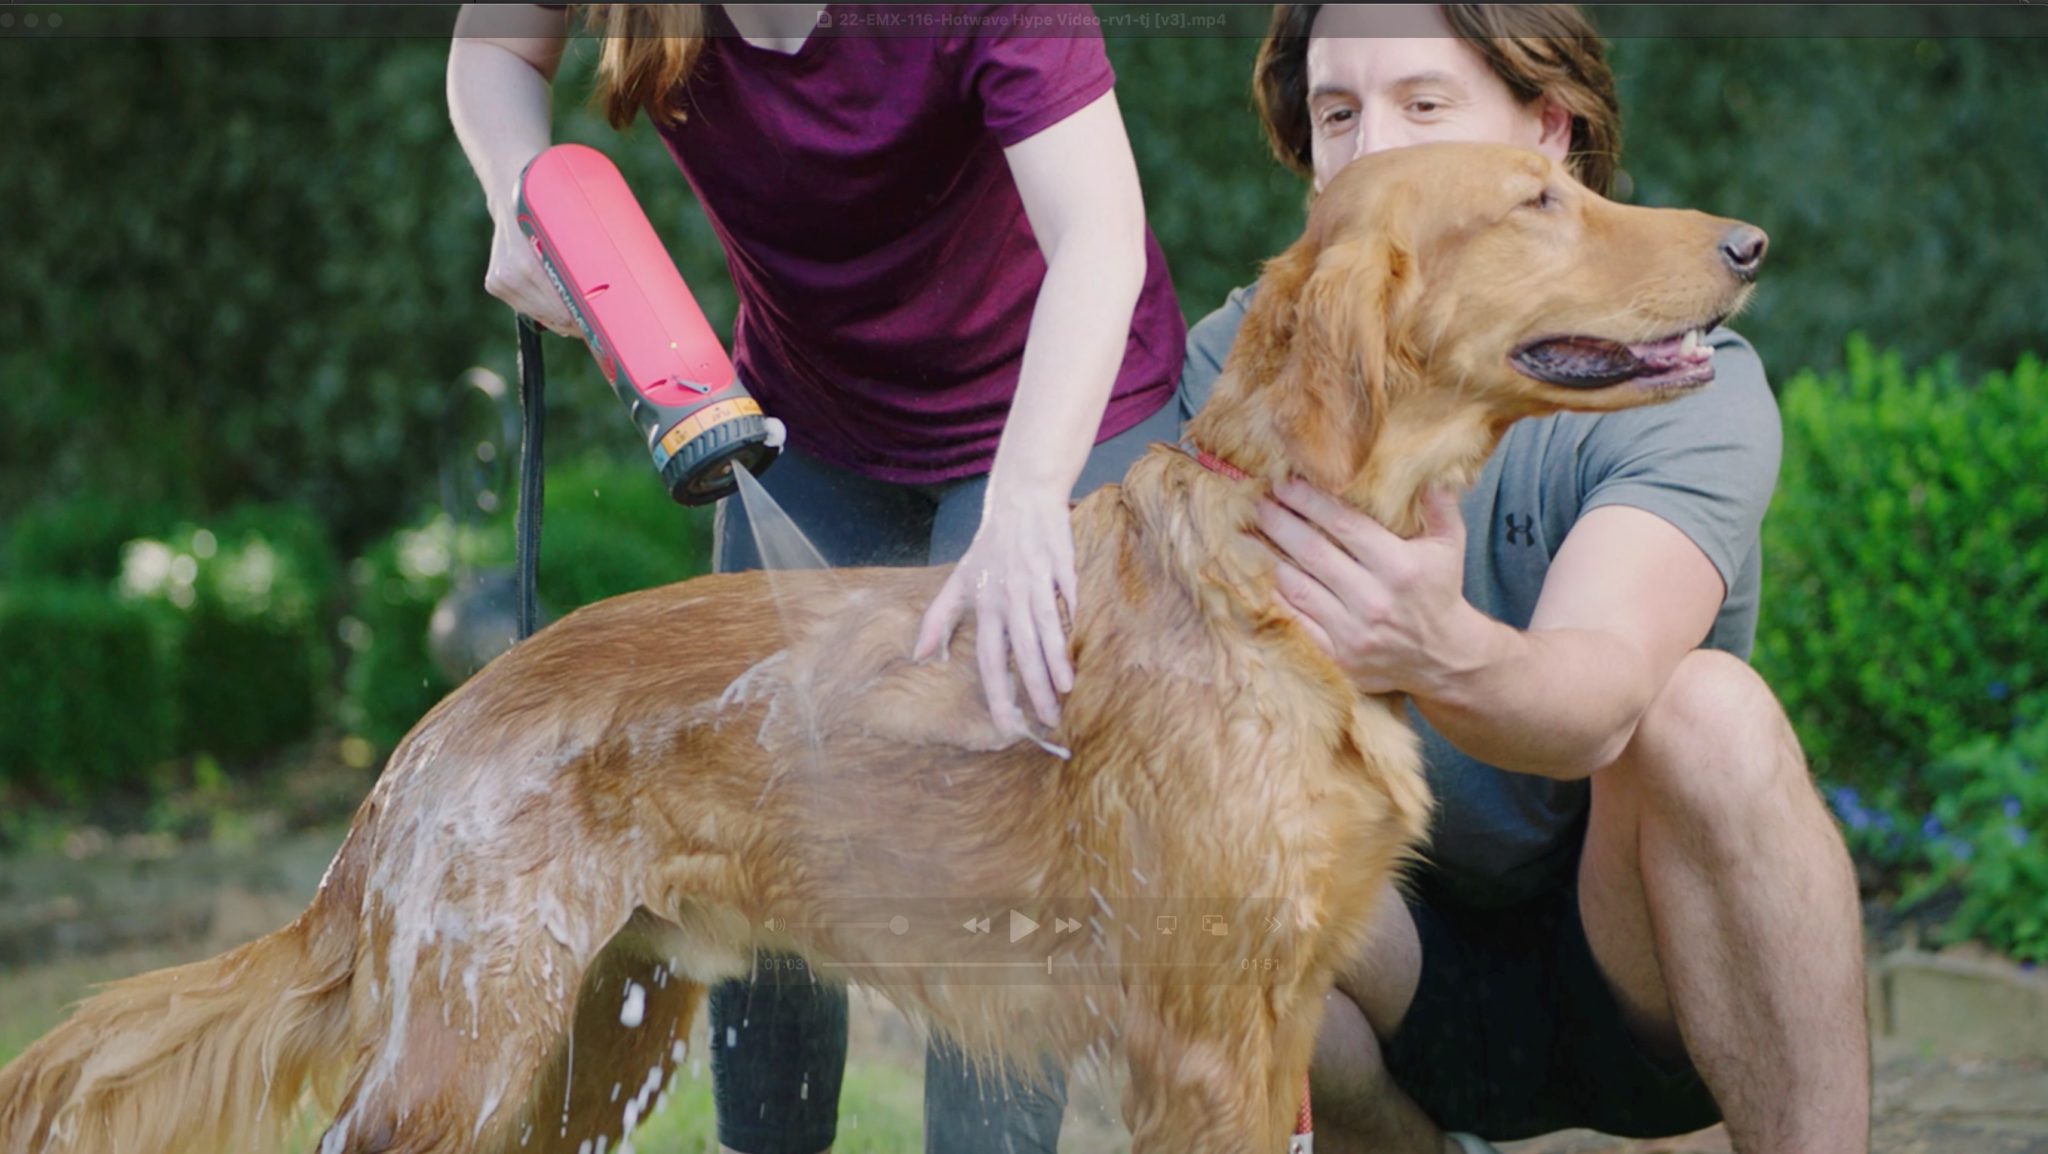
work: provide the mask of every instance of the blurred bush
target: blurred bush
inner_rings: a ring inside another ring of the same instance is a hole
[[[1149,224],[1164,250],[1182,311],[1191,325],[1222,305],[1230,290],[1256,280],[1260,263],[1296,240],[1305,221],[1308,185],[1272,159],[1251,103],[1251,74],[1258,44],[1255,39],[1147,37],[1108,38],[1105,45],[1117,76],[1117,97],[1140,173]]]
[[[2048,311],[2040,307],[2048,258],[2048,220],[2037,195],[2048,181],[2048,48],[2036,19],[2031,34],[2007,37],[1938,35],[1945,25],[1985,24],[1989,18],[1943,17],[1930,6],[1894,10],[1750,6],[1718,19],[1768,33],[1737,38],[1683,35],[1701,16],[1640,5],[1601,9],[1624,114],[1623,166],[1639,203],[1692,207],[1757,223],[1773,241],[1754,303],[1737,324],[1771,366],[1841,368],[1842,341],[1850,331],[1878,332],[1912,364],[1953,356],[1965,378],[2014,364],[2024,352],[2048,349]],[[1841,34],[1860,18],[1881,34]],[[1912,23],[1926,24],[1925,35],[1897,35]]]
[[[1908,894],[1909,899],[1933,893],[1943,886],[1954,886],[1962,900],[1943,930],[1950,940],[1978,939],[2024,961],[2048,961],[2048,776],[2040,771],[2048,762],[2048,718],[2041,718],[2006,735],[1982,735],[1939,760],[1929,770],[1929,783],[1937,797],[1926,831],[1936,836],[1929,849],[1927,867]]]
[[[104,584],[115,579],[120,571],[123,545],[133,539],[164,534],[181,519],[170,502],[132,496],[110,496],[90,490],[59,500],[45,500],[22,511],[11,524],[0,574],[10,581],[75,581]]]
[[[607,597],[682,580],[710,571],[713,514],[711,508],[679,506],[669,497],[648,459],[637,456],[625,461],[595,455],[552,465],[548,471],[538,587],[540,594],[563,613]]]
[[[436,605],[468,575],[511,568],[513,557],[512,517],[507,514],[479,524],[460,523],[437,509],[420,523],[376,543],[351,569],[351,611],[340,627],[344,641],[353,652],[346,674],[346,721],[353,731],[386,751],[453,686],[433,662],[427,636]],[[613,595],[685,579],[709,571],[711,520],[709,509],[687,509],[672,503],[649,462],[589,455],[549,465],[543,515],[537,594],[546,618]]]
[[[1766,586],[1754,662],[1780,695],[1821,777],[1873,793],[1886,789],[1908,813],[1927,813],[1940,787],[1920,769],[1933,756],[1985,735],[2004,736],[2021,720],[2048,711],[2048,662],[2038,633],[2048,601],[2048,369],[2028,355],[2012,370],[1965,383],[1950,362],[1909,372],[1899,353],[1877,353],[1861,338],[1847,342],[1843,372],[1796,374],[1780,391],[1786,448],[1778,489],[1764,526]]]
[[[0,285],[0,522],[51,494],[74,495],[112,475],[124,491],[157,494],[188,515],[252,500],[292,500],[317,510],[341,556],[353,556],[400,524],[433,487],[435,427],[448,385],[476,363],[510,375],[513,342],[510,312],[481,290],[490,234],[481,193],[448,125],[443,90],[446,41],[408,37],[276,36],[0,40],[0,103],[12,116],[0,143],[0,246],[10,262]],[[1879,331],[1916,363],[1953,351],[1966,376],[2048,345],[2048,316],[2035,307],[2048,252],[2048,218],[2037,205],[2048,167],[2048,38],[1762,36],[1721,41],[1684,35],[1699,14],[1622,6],[1598,12],[1611,35],[1627,120],[1624,162],[1639,202],[1688,204],[1754,221],[1773,233],[1774,255],[1744,327],[1771,365],[1834,367],[1847,330]],[[1199,319],[1296,234],[1305,187],[1268,159],[1248,101],[1254,38],[1131,36],[1108,41],[1151,215],[1187,315]],[[595,45],[573,42],[555,89],[555,139],[593,144],[615,158],[718,329],[728,334],[734,303],[719,244],[645,120],[622,137],[585,108]],[[549,432],[558,453],[628,444],[631,433],[580,347],[550,339],[555,375]],[[144,118],[103,115],[112,106],[151,109]]]
[[[451,687],[436,667],[428,650],[428,630],[435,604],[450,591],[455,574],[463,569],[511,563],[510,532],[457,525],[447,514],[437,511],[421,525],[400,530],[376,544],[350,567],[351,596],[349,614],[340,624],[341,639],[351,652],[345,674],[344,725],[386,751]]]
[[[186,524],[165,538],[140,538],[125,545],[119,587],[124,598],[162,605],[173,612],[178,750],[237,757],[264,751],[308,735],[317,721],[333,664],[324,611],[337,591],[337,569],[313,514],[299,506],[241,507],[203,527]]]
[[[72,804],[82,803],[104,788],[124,783],[152,763],[173,753],[177,728],[175,666],[170,641],[174,628],[159,607],[116,600],[102,586],[40,584],[14,585],[0,591],[0,781]]]

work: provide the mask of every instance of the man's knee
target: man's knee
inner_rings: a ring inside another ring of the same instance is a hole
[[[1721,651],[1696,649],[1683,660],[1644,717],[1617,767],[1627,776],[1641,804],[1654,812],[1678,811],[1694,821],[1739,820],[1753,818],[1759,809],[1784,805],[1787,795],[1813,794],[1804,758],[1786,715],[1768,685],[1745,662]]]
[[[1383,1109],[1382,1101],[1391,1084],[1378,1040],[1358,1003],[1339,989],[1325,993],[1324,1017],[1316,1040],[1310,1072],[1310,1095],[1317,1113],[1343,1125],[1359,1125],[1374,1119]]]

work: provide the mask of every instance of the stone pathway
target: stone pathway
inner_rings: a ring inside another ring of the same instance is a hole
[[[1873,1090],[1872,1154],[2048,1154],[2048,1065],[2041,1062],[1922,1056],[1899,1052],[1899,1046],[1880,1044]],[[1626,1141],[1578,1131],[1500,1147],[1505,1154],[1729,1154],[1733,1149],[1722,1127],[1684,1137],[1652,1141]]]

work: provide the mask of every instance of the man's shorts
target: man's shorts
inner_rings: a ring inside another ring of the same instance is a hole
[[[1391,1078],[1441,1127],[1504,1142],[1580,1126],[1622,1137],[1662,1137],[1690,1133],[1720,1121],[1719,1109],[1691,1064],[1670,1065],[1650,1058],[1634,1041],[1587,942],[1572,884],[1504,909],[1481,909],[1459,904],[1424,877],[1406,899],[1422,944],[1421,984],[1399,1030],[1382,1048]]]

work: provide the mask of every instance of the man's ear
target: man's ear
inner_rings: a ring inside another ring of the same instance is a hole
[[[1566,108],[1547,93],[1536,98],[1541,129],[1535,150],[1557,163],[1565,163],[1572,150],[1573,116]]]

